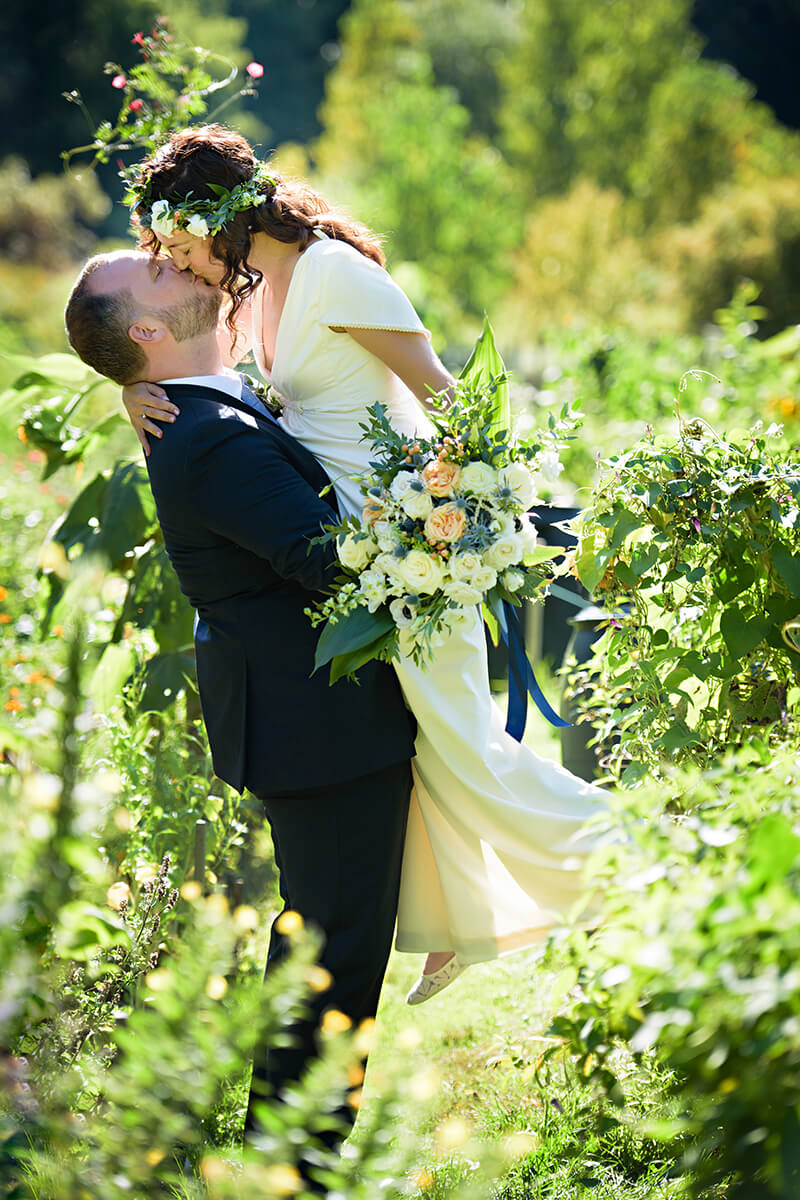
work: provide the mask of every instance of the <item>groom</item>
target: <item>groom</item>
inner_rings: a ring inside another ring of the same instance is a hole
[[[224,370],[215,338],[221,293],[190,273],[143,253],[123,251],[91,258],[74,285],[64,316],[71,345],[84,361],[119,384],[140,380],[160,382],[182,414],[154,443],[146,463],[166,549],[183,591],[197,611],[195,630],[196,666],[202,708],[216,774],[240,792],[247,786],[262,802],[271,827],[284,904],[323,932],[320,962],[334,979],[289,1049],[257,1047],[246,1129],[255,1127],[253,1102],[299,1076],[315,1045],[315,1032],[323,1007],[343,1010],[355,1023],[374,1015],[391,944],[411,779],[414,728],[392,669],[374,662],[359,670],[359,685],[342,680],[330,688],[325,671],[312,675],[316,636],[304,611],[335,572],[332,544],[310,546],[322,525],[336,520],[335,500],[322,467],[306,449],[284,432],[239,376]],[[286,953],[285,938],[272,926],[267,968]]]

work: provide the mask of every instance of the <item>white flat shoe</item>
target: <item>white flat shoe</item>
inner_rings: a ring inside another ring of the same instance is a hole
[[[426,1001],[449,985],[464,971],[465,967],[453,956],[446,964],[431,974],[422,974],[408,993],[405,1001],[410,1005],[416,1005]]]

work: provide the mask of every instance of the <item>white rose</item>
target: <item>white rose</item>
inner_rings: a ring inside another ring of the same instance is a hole
[[[370,613],[374,613],[385,601],[388,594],[386,575],[372,567],[362,573],[359,582],[359,590],[367,600],[367,606]]]
[[[523,462],[512,462],[498,472],[498,486],[509,488],[520,507],[527,510],[535,498],[535,490],[532,473]]]
[[[339,542],[337,549],[338,556],[344,567],[359,573],[367,564],[378,550],[377,544],[369,537],[357,537],[353,534],[347,533]]]
[[[525,581],[525,577],[522,572],[512,567],[504,571],[502,577],[502,582],[505,588],[512,593],[518,591],[523,585]]]
[[[465,492],[480,496],[487,496],[497,489],[497,473],[493,467],[481,461],[467,463],[462,469],[458,487],[458,492]]]
[[[451,576],[455,580],[471,583],[473,574],[482,568],[482,561],[478,553],[474,551],[466,550],[453,555],[449,561],[449,568]]]
[[[204,238],[208,236],[210,231],[206,219],[198,214],[194,214],[187,222],[185,228],[188,233],[199,238]]]
[[[466,606],[475,605],[481,602],[482,596],[481,592],[475,588],[464,582],[459,580],[452,580],[445,584],[443,589],[446,596],[455,603],[462,606]]]
[[[410,489],[412,484],[418,477],[415,473],[406,471],[400,471],[395,477],[390,486],[390,493],[395,499],[399,501],[403,499]]]
[[[175,228],[175,222],[174,217],[169,213],[169,202],[163,198],[154,202],[151,211],[151,223],[150,228],[155,233],[167,237],[173,235]]]
[[[390,521],[384,520],[377,520],[373,526],[373,534],[376,538],[379,549],[384,552],[390,552],[400,544],[401,538],[399,533],[395,527]]]
[[[490,566],[482,563],[481,566],[473,573],[470,581],[472,586],[482,592],[489,591],[495,584],[497,580],[497,571]]]
[[[398,560],[398,570],[399,576],[409,592],[415,594],[431,594],[441,587],[444,581],[445,575],[441,565],[435,557],[420,550],[412,550],[402,559]]]
[[[388,576],[390,583],[397,584],[400,582],[399,568],[401,560],[395,557],[394,554],[387,552],[380,552],[372,564],[373,568],[381,571]]]
[[[433,508],[433,501],[431,495],[425,491],[417,491],[412,489],[407,491],[401,502],[403,509],[410,518],[425,520],[430,514]]]
[[[499,572],[521,560],[524,548],[523,538],[518,534],[512,533],[501,535],[484,553],[483,558],[484,563]]]

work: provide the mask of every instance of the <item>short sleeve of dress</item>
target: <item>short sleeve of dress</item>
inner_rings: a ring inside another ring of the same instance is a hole
[[[347,243],[330,239],[316,251],[320,262],[319,322],[327,326],[418,332],[430,336],[406,295],[383,268]]]

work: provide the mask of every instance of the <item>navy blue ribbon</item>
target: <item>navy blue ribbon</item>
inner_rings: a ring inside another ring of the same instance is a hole
[[[546,719],[556,727],[567,727],[572,724],[560,717],[549,704],[536,679],[525,650],[522,628],[517,609],[506,601],[502,601],[502,606],[493,609],[505,644],[509,654],[509,680],[506,730],[516,741],[521,742],[526,725],[528,696],[532,699]]]

